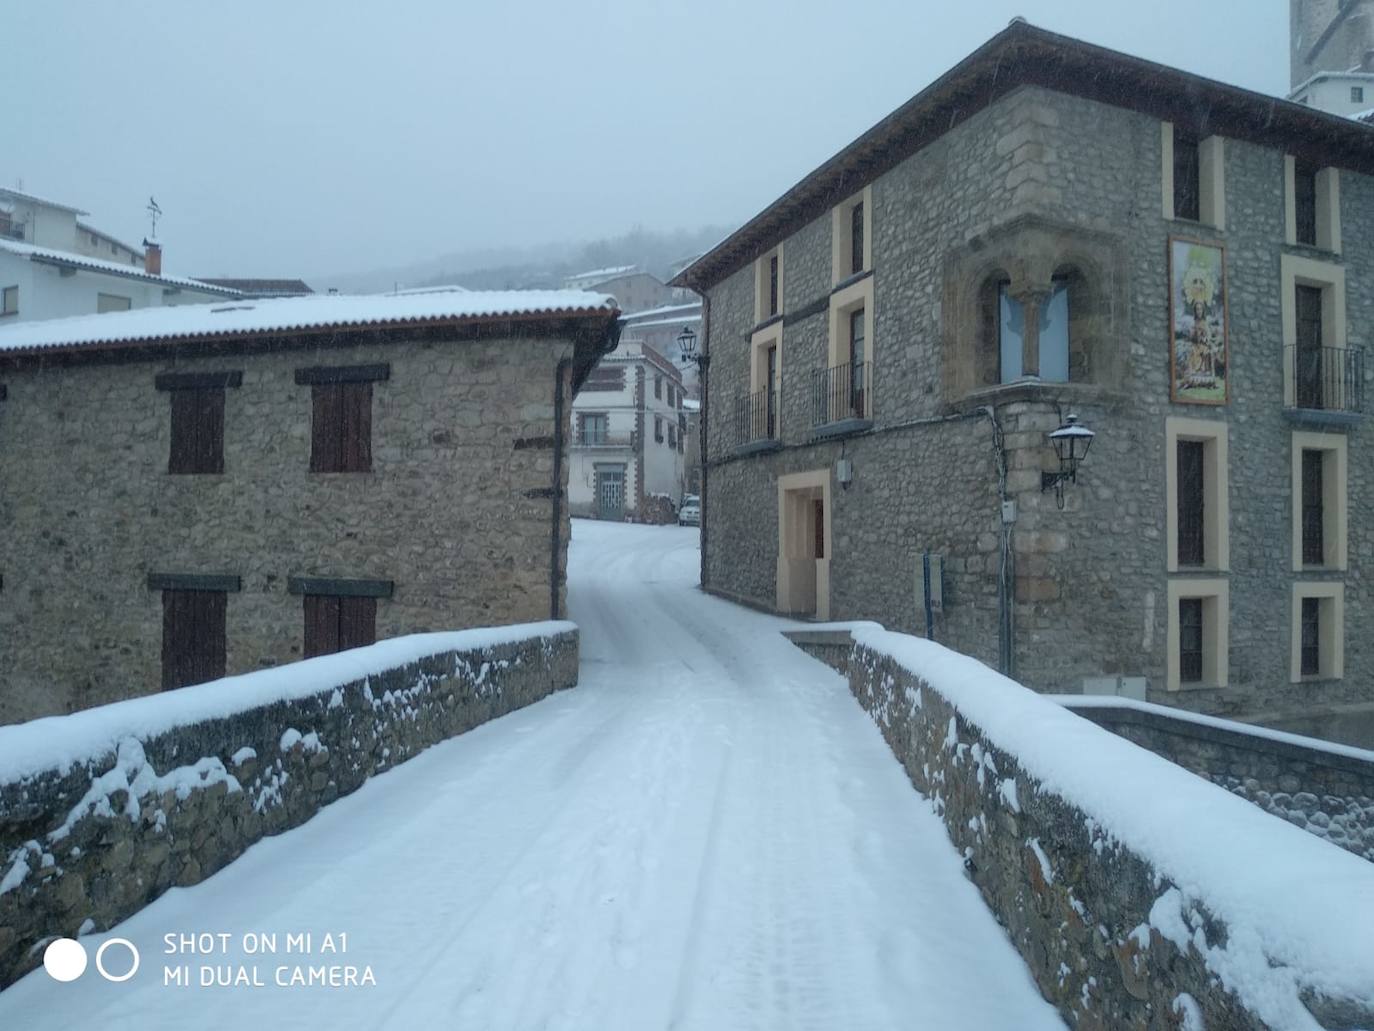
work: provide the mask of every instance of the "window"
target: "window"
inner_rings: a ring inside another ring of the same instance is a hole
[[[1293,588],[1290,679],[1295,683],[1310,679],[1342,679],[1344,672],[1344,584],[1332,582],[1296,583]]]
[[[1320,674],[1320,599],[1312,597],[1300,598],[1301,609],[1300,644],[1300,674],[1304,676],[1316,676]]]
[[[654,383],[655,399],[661,400],[663,397],[663,376],[656,374],[655,376]]]
[[[1292,434],[1292,476],[1293,566],[1295,570],[1312,569],[1342,570],[1347,567],[1348,500],[1347,441],[1343,434],[1299,431]]]
[[[1166,472],[1167,570],[1172,573],[1188,567],[1222,571],[1229,569],[1228,437],[1226,423],[1218,421],[1171,417],[1166,420],[1167,467]]]
[[[677,449],[677,444],[676,427],[671,423],[669,423],[667,429],[667,441],[669,449]]]
[[[1350,99],[1352,103],[1364,103],[1364,88],[1360,86],[1352,86],[1350,89]]]
[[[1298,408],[1323,409],[1322,343],[1323,337],[1322,309],[1323,305],[1322,290],[1318,287],[1299,284],[1295,286],[1294,307],[1296,322],[1296,360],[1295,373]]]
[[[744,443],[765,440],[777,440],[780,435],[780,396],[784,357],[782,323],[780,321],[755,332],[751,338],[750,371],[750,392],[738,399],[738,434]]]
[[[304,657],[310,657],[334,653],[376,643],[376,598],[306,594],[303,599],[304,621]]]
[[[1294,197],[1293,204],[1295,224],[1295,243],[1317,246],[1316,169],[1304,163],[1296,163],[1294,171]]]
[[[1338,170],[1331,167],[1321,167],[1292,155],[1285,155],[1286,220],[1285,237],[1287,243],[1314,247],[1336,253],[1341,251],[1340,202],[1340,179]]]
[[[148,578],[148,588],[161,591],[163,608],[162,666],[162,689],[167,690],[205,682],[223,677],[226,669],[226,625],[227,593],[242,589],[239,577],[168,574],[151,574]]]
[[[312,445],[310,471],[323,473],[371,471],[372,401],[372,383],[389,378],[389,365],[301,369],[296,371],[296,384],[312,385]]]
[[[780,245],[762,256],[755,262],[755,324],[765,322],[781,313],[784,293],[784,271],[782,261],[783,247]]]
[[[1225,580],[1189,580],[1171,579],[1168,585],[1168,652],[1167,686],[1170,691],[1196,687],[1225,687],[1229,676],[1228,637],[1229,607],[1229,586]]]
[[[848,338],[849,342],[847,387],[847,406],[846,417],[864,418],[866,414],[865,395],[865,308],[859,308],[849,312]]]
[[[0,316],[18,314],[19,286],[5,287],[0,295]]]
[[[155,388],[170,393],[171,418],[168,474],[220,474],[224,472],[224,437],[225,391],[227,387],[240,387],[243,373],[235,371],[203,373],[165,373],[155,376]]]
[[[600,445],[605,443],[607,438],[608,416],[604,413],[582,413],[581,443],[585,445]]]
[[[1301,453],[1301,487],[1300,491],[1301,517],[1301,552],[1303,565],[1323,565],[1325,560],[1324,522],[1323,473],[1322,451],[1303,449]]]
[[[1070,335],[1069,277],[1056,275],[1052,280],[1049,296],[1040,304],[1035,335],[1037,343],[1035,359],[1038,367],[1031,373],[1025,369],[1027,327],[1024,303],[1009,294],[1010,282],[1005,279],[998,284],[998,324],[999,382],[1010,383],[1032,374],[1044,381],[1063,382],[1069,381]]]
[[[1203,679],[1203,600],[1199,598],[1184,598],[1179,600],[1179,678],[1182,683],[1197,683]]]
[[[97,313],[127,311],[131,309],[131,299],[123,296],[103,293],[97,293]]]
[[[1175,126],[1173,137],[1173,218],[1194,221],[1201,221],[1200,202],[1201,187],[1199,146],[1197,138]]]
[[[663,419],[659,416],[655,416],[654,425],[654,438],[657,443],[662,443],[664,439],[663,426]]]
[[[864,205],[861,200],[851,209],[850,216],[850,274],[856,274],[862,272],[865,266]]]

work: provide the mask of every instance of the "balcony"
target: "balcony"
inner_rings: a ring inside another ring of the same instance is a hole
[[[1362,417],[1365,367],[1363,349],[1326,347],[1314,348],[1287,346],[1285,355],[1292,381],[1292,402],[1288,411],[1290,418],[1297,422],[1324,424],[1350,423]]]
[[[855,362],[812,372],[812,435],[816,437],[836,436],[866,430],[872,426],[871,363]]]
[[[624,449],[633,448],[636,444],[636,434],[632,431],[583,431],[574,437],[574,447],[593,449]]]
[[[778,449],[781,445],[778,436],[779,391],[776,387],[771,390],[767,388],[736,397],[736,452],[743,453]]]

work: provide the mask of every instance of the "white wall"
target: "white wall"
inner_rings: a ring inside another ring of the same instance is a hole
[[[1305,98],[1305,105],[1315,109],[1341,115],[1348,116],[1374,109],[1374,74],[1362,73],[1339,74],[1333,73],[1317,80],[1294,93],[1292,99],[1300,102]],[[1360,101],[1351,101],[1351,87],[1362,87],[1364,99]]]
[[[19,315],[0,318],[0,327],[15,322],[93,314],[97,313],[97,294],[105,293],[129,298],[133,309],[168,305],[224,301],[223,296],[184,289],[171,293],[162,284],[92,271],[78,270],[66,275],[56,266],[34,262],[25,257],[0,251],[0,287],[19,285]]]

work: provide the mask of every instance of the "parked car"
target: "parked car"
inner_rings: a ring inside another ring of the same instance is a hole
[[[700,508],[699,503],[696,499],[685,502],[679,511],[678,516],[678,522],[680,526],[700,526]]]

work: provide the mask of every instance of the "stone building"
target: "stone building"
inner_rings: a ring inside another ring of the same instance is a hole
[[[1374,129],[1044,31],[1018,20],[811,174],[672,281],[705,295],[707,377],[702,583],[710,591],[769,609],[828,619],[868,619],[937,638],[1044,690],[1130,693],[1201,710],[1245,714],[1315,712],[1373,699],[1374,454],[1364,440],[1363,396],[1371,376],[1361,348],[1374,310]],[[1073,414],[1097,436],[1076,481],[1052,483],[1060,468],[1047,436]]]
[[[620,344],[592,371],[575,403],[569,482],[569,503],[573,515],[616,521],[626,520],[659,523],[672,521],[683,491],[686,423],[683,380],[678,367],[653,348],[623,320]]]
[[[565,504],[571,401],[594,365],[618,340],[617,310],[608,296],[551,291],[277,299],[52,320],[0,329],[0,628],[0,723],[59,713],[416,632],[546,619],[564,612],[568,512]]]

